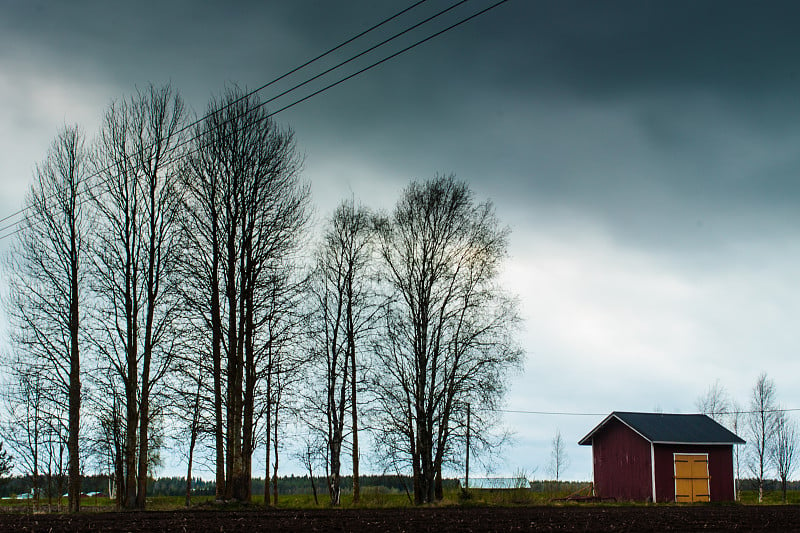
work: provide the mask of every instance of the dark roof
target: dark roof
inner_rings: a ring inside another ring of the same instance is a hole
[[[744,444],[745,441],[706,415],[702,414],[674,414],[652,413],[622,412],[616,411],[609,415],[578,443],[582,445],[590,445],[594,434],[604,426],[612,419],[616,419],[650,442],[662,444]]]

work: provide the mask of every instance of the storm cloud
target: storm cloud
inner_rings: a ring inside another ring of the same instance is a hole
[[[631,410],[693,411],[695,398],[717,379],[742,403],[760,370],[776,378],[780,401],[800,408],[795,386],[797,333],[800,202],[800,81],[796,62],[800,49],[795,27],[800,9],[795,2],[614,2],[512,0],[477,19],[276,116],[296,131],[320,219],[351,194],[367,205],[389,210],[408,180],[452,172],[470,184],[480,198],[490,198],[514,233],[503,283],[518,296],[527,321],[524,340],[529,362],[511,386],[508,409],[588,413]],[[1,217],[20,208],[32,172],[61,123],[79,122],[92,137],[107,103],[149,83],[172,82],[198,115],[227,82],[254,89],[407,5],[353,0],[345,4],[304,0],[289,3],[107,2],[23,2],[3,4],[0,22],[0,143]],[[571,443],[596,424],[596,418],[510,414],[505,421],[518,435],[506,465],[496,465],[496,471],[543,468],[557,426]],[[575,446],[569,478],[591,476],[589,453]],[[439,29],[490,3],[472,0],[440,19]],[[432,0],[401,19],[414,22],[450,3]],[[308,77],[306,71],[263,92],[265,98]],[[355,43],[324,61],[329,66],[364,47]],[[350,73],[384,56],[378,51],[348,67]],[[338,78],[335,74],[305,87],[300,97]],[[419,30],[401,40],[407,45],[426,34]],[[291,94],[269,106],[276,109],[294,101]],[[386,37],[402,26],[398,23],[380,34]]]

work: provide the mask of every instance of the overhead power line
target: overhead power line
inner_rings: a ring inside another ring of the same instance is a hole
[[[499,0],[498,2],[455,23],[394,53],[359,70],[310,94],[267,115],[265,119],[293,107],[298,104],[332,88],[388,61],[463,24],[491,10],[508,1],[509,0]]]
[[[369,70],[451,30],[489,11],[506,2],[508,0],[500,0],[490,6],[470,15],[447,27],[434,33],[351,74],[293,102],[265,116],[262,120],[269,118]],[[267,88],[325,57],[417,7],[428,0],[420,0],[415,3],[309,60],[280,76],[249,92],[224,106],[223,110]],[[386,39],[302,82],[261,103],[259,107],[263,106],[302,87],[372,51],[431,21],[465,3],[468,0],[462,0],[418,22]],[[199,124],[210,115],[205,115],[181,128],[178,134]],[[30,207],[25,207],[0,219],[3,222],[25,213]],[[20,224],[21,220],[0,227],[0,233]],[[22,231],[21,227],[0,237],[0,241]],[[87,178],[96,177],[101,173],[110,170],[110,167],[101,169],[91,174]],[[182,145],[196,140],[197,136],[188,138]]]

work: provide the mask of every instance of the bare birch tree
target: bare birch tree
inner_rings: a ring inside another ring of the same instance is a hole
[[[313,322],[315,365],[323,382],[321,388],[324,398],[314,398],[310,403],[320,406],[324,421],[322,432],[326,441],[328,464],[328,486],[331,505],[340,505],[341,457],[347,429],[351,435],[353,466],[353,501],[359,502],[358,398],[357,392],[359,383],[357,353],[361,352],[367,332],[372,328],[377,308],[370,278],[369,263],[372,258],[371,216],[365,208],[357,207],[351,199],[341,204],[334,213],[317,254],[316,268],[312,284],[314,315]]]
[[[74,513],[80,510],[81,475],[79,441],[81,402],[81,350],[83,329],[81,325],[81,309],[85,307],[85,261],[89,221],[83,198],[87,184],[87,157],[83,134],[77,126],[69,126],[59,132],[43,162],[37,166],[34,181],[26,200],[25,218],[22,222],[17,241],[8,260],[7,270],[11,292],[9,314],[15,326],[11,341],[27,354],[20,363],[33,366],[43,383],[47,383],[47,402],[52,434],[63,436],[69,457],[69,510]]]
[[[700,413],[705,414],[714,420],[720,423],[724,422],[730,411],[730,399],[726,390],[721,384],[719,380],[716,380],[703,395],[698,398],[695,403],[696,407]]]
[[[33,485],[34,505],[38,505],[40,467],[43,463],[44,448],[45,418],[44,405],[46,401],[44,389],[46,385],[41,375],[28,360],[21,359],[17,353],[9,362],[5,375],[7,381],[3,385],[4,418],[2,432],[4,439],[17,461],[17,467],[23,472],[31,477]]]
[[[262,332],[260,347],[255,351],[255,359],[252,367],[255,373],[253,378],[256,388],[252,395],[256,400],[253,406],[254,413],[251,434],[252,443],[251,450],[255,449],[258,434],[263,432],[266,453],[265,462],[266,468],[265,479],[272,483],[265,483],[264,504],[278,505],[279,492],[279,453],[283,446],[279,438],[280,428],[284,426],[284,418],[297,413],[297,388],[305,386],[303,369],[309,360],[308,351],[302,341],[308,326],[308,315],[302,302],[307,295],[307,279],[299,276],[295,265],[291,261],[281,265],[276,261],[273,273],[265,280],[270,290],[264,293],[261,299],[262,317],[255,326]],[[272,496],[270,501],[270,487]]]
[[[305,434],[302,439],[302,446],[296,451],[295,456],[300,463],[307,470],[314,500],[316,505],[319,505],[318,493],[314,473],[314,467],[324,460],[321,456],[321,451],[325,445],[314,441],[317,435]],[[2,450],[2,443],[0,443],[0,453]],[[3,472],[0,469],[0,478]]]
[[[730,404],[730,414],[728,418],[729,429],[737,436],[744,426],[745,418],[742,409],[734,399]],[[734,444],[733,449],[734,473],[735,495],[737,502],[740,498],[740,484],[741,446]]]
[[[773,461],[770,454],[775,436],[776,422],[776,410],[775,387],[773,381],[763,372],[758,378],[752,390],[750,402],[750,411],[748,415],[748,427],[750,435],[750,451],[748,467],[757,483],[759,504],[763,501],[764,478]]]
[[[559,430],[558,429],[551,442],[551,448],[550,461],[548,469],[550,473],[554,476],[556,482],[560,481],[560,476],[565,468],[567,468],[569,464],[569,458],[566,449],[566,444]]]
[[[186,319],[193,331],[192,335],[195,339],[195,369],[186,369],[191,373],[209,373],[211,377],[207,393],[201,397],[206,403],[206,411],[212,413],[211,427],[214,439],[216,500],[224,500],[226,492],[224,395],[223,314],[222,300],[225,280],[222,275],[222,264],[224,257],[225,206],[231,205],[233,192],[218,164],[223,159],[224,151],[219,143],[214,140],[216,136],[225,138],[225,131],[215,133],[215,128],[224,128],[223,120],[218,119],[211,123],[204,121],[194,128],[197,148],[188,159],[183,184],[187,192],[184,208],[183,227],[186,249],[180,261],[181,274],[187,282],[181,288],[187,312]],[[218,112],[223,103],[213,101],[208,110]]]
[[[249,501],[251,497],[251,469],[254,444],[255,392],[266,374],[259,368],[266,345],[273,347],[267,326],[275,316],[269,302],[276,283],[290,278],[277,274],[292,257],[308,218],[308,187],[299,181],[300,159],[296,151],[293,132],[278,127],[255,95],[246,95],[236,87],[209,103],[207,117],[197,126],[194,153],[190,159],[192,181],[190,207],[194,238],[187,254],[197,254],[193,277],[202,291],[193,299],[196,312],[209,325],[210,343],[204,350],[212,358],[217,488],[219,498]]]
[[[170,421],[169,437],[175,444],[171,450],[186,462],[186,475],[185,506],[189,507],[191,503],[193,473],[198,457],[198,445],[202,445],[205,437],[213,434],[213,422],[202,413],[211,403],[206,395],[208,391],[207,382],[211,371],[193,356],[194,349],[203,344],[189,332],[184,332],[183,343],[187,343],[186,352],[176,361],[175,370],[167,380],[166,389],[166,419]]]
[[[123,392],[114,385],[112,380],[98,382],[98,389],[107,391],[102,400],[106,405],[97,404],[95,408],[96,416],[96,424],[92,441],[92,449],[97,457],[98,465],[109,475],[109,498],[114,499],[118,507],[122,507],[124,503],[125,489],[125,460],[124,447],[125,433],[124,422],[125,418]]]
[[[184,103],[170,86],[157,88],[152,85],[132,98],[112,103],[105,115],[95,162],[99,178],[98,187],[92,191],[98,221],[94,251],[94,276],[100,309],[97,318],[96,347],[123,391],[125,443],[124,448],[125,492],[123,501],[126,508],[145,508],[148,471],[152,459],[151,428],[164,375],[169,371],[174,359],[175,339],[172,325],[176,318],[179,301],[176,262],[181,251],[177,228],[183,193],[179,178],[183,126],[185,121]]]
[[[795,423],[789,417],[786,411],[776,411],[774,438],[771,450],[772,461],[776,468],[777,473],[781,483],[783,504],[787,502],[787,479],[792,474],[796,467],[796,462],[798,450],[798,443]]]
[[[442,498],[442,465],[451,458],[456,440],[465,424],[467,403],[472,403],[473,422],[479,420],[480,409],[492,409],[504,393],[506,372],[520,364],[523,354],[513,338],[519,319],[514,301],[504,295],[497,283],[498,268],[506,254],[508,230],[500,226],[490,202],[476,203],[467,185],[450,176],[410,184],[390,216],[377,219],[377,234],[383,274],[389,297],[385,305],[383,340],[376,348],[377,364],[383,373],[374,380],[376,399],[383,417],[380,430],[382,441],[395,443],[410,460],[414,482],[415,503],[428,503]]]

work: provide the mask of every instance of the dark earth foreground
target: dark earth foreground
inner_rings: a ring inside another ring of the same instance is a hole
[[[283,532],[332,531],[377,532],[427,531],[440,533],[454,531],[764,531],[800,531],[800,506],[744,506],[740,505],[627,507],[621,506],[597,507],[569,506],[560,507],[494,508],[487,507],[456,508],[283,510],[122,512],[83,513],[76,516],[53,514],[0,514],[0,531],[54,532],[67,531],[103,532],[130,531],[155,531],[199,533],[204,531],[235,532],[279,531]]]

